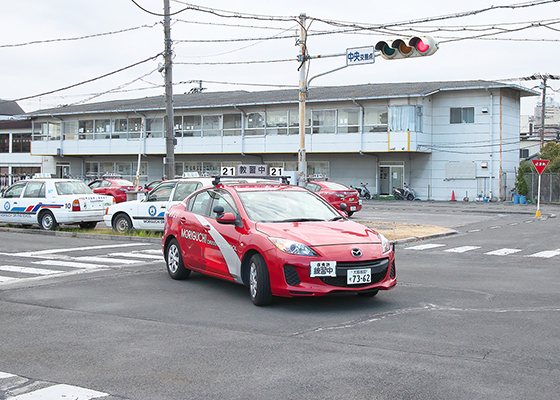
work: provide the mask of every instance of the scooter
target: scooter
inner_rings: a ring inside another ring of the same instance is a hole
[[[361,187],[352,187],[359,192],[359,196],[362,198],[367,199],[371,199],[372,196],[371,193],[367,187],[368,183],[360,183]]]
[[[396,200],[405,200],[405,198],[404,189],[393,187],[393,196],[395,199]]]
[[[405,198],[410,201],[414,201],[414,200],[418,199],[415,190],[411,188],[405,182],[404,185],[403,192],[404,198]]]

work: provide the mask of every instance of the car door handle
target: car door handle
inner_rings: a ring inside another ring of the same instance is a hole
[[[209,230],[211,229],[211,225],[207,224],[204,224],[202,225],[204,229]]]
[[[166,206],[165,205],[161,205],[160,208],[166,208]]]

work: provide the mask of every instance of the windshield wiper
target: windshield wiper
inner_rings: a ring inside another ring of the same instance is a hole
[[[278,221],[276,222],[307,222],[320,221],[324,221],[324,219],[310,218],[292,218],[294,219],[289,219]]]
[[[333,218],[329,221],[336,221],[341,219],[345,219],[344,218],[343,216],[338,216]]]

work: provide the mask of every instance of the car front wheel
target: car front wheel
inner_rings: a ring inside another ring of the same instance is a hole
[[[249,264],[250,269],[249,272],[249,282],[251,299],[255,305],[260,306],[268,305],[272,303],[272,295],[268,270],[265,262],[263,258],[260,254],[256,254],[251,257]]]
[[[49,211],[46,211],[41,214],[39,222],[42,229],[47,230],[55,230],[58,225],[58,224],[53,214]]]
[[[123,214],[119,214],[121,215],[117,215],[113,221],[113,230],[118,233],[122,234],[127,233],[133,228],[132,223],[130,219],[127,215]]]
[[[174,237],[170,242],[167,248],[166,253],[166,258],[167,270],[170,277],[176,280],[183,280],[188,278],[192,270],[186,268],[184,265],[182,256],[180,248],[177,240]]]

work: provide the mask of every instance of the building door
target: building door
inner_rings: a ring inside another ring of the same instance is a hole
[[[56,167],[56,176],[59,178],[69,177],[70,175],[70,165],[68,164],[57,164]]]
[[[403,180],[404,166],[380,166],[380,195],[392,195],[392,187],[403,188]]]

